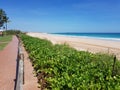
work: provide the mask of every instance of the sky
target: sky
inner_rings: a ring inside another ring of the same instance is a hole
[[[9,18],[10,22],[8,24],[8,29],[16,29],[21,30],[27,32],[44,32],[49,33],[68,32],[120,32],[120,0],[0,0],[0,8],[2,8],[6,13]]]

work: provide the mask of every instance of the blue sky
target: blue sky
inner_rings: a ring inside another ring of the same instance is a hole
[[[120,0],[6,0],[0,0],[0,8],[1,8],[6,11],[7,14],[11,21],[8,25],[9,27],[9,29],[18,29],[23,31],[42,32],[86,32],[120,32]]]

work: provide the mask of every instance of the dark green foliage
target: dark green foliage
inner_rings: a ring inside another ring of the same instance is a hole
[[[0,27],[1,27],[6,23],[7,23],[9,18],[7,16],[4,10],[2,9],[0,9]]]
[[[21,35],[21,38],[27,51],[29,52],[29,57],[30,57],[33,64],[35,70],[37,74],[39,82],[41,85],[46,85],[44,86],[48,89],[55,90],[120,90],[120,62],[117,60],[115,64],[115,72],[114,76],[112,75],[113,65],[113,56],[112,56],[105,54],[93,54],[89,52],[80,51],[76,51],[76,50],[66,45],[52,45],[52,43],[46,40],[35,38],[29,36],[23,35]],[[43,77],[45,81],[45,84],[42,84],[41,83],[41,78],[43,82]]]
[[[20,30],[7,30],[3,32],[3,34],[8,35],[14,35],[22,33]]]

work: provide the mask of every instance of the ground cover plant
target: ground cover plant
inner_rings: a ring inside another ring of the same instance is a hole
[[[27,51],[28,51],[31,61],[36,72],[36,76],[38,77],[38,81],[41,86],[41,89],[56,90],[120,90],[120,63],[116,58],[111,55],[105,54],[93,54],[89,52],[82,51],[78,51],[72,48],[67,45],[57,45],[59,44],[54,45],[49,41],[42,39],[35,38],[22,34],[20,36]]]

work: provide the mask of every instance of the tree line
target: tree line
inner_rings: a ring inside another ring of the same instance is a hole
[[[10,29],[12,30],[7,30],[3,32],[3,34],[8,35],[16,35],[22,33],[20,30],[14,30]]]

